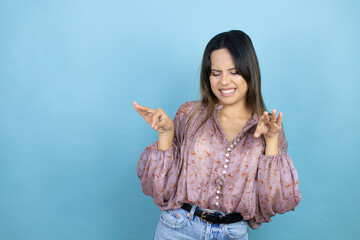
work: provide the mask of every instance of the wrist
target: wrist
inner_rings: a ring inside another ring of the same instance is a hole
[[[159,134],[159,138],[160,136],[165,138],[166,137],[171,137],[172,138],[174,134],[174,130],[172,129],[173,130],[168,130],[164,132],[158,132]]]
[[[264,136],[264,141],[265,139],[266,144],[274,144],[276,143],[277,145],[278,141],[278,138],[279,134],[277,134],[272,137],[268,137]]]
[[[161,133],[159,131],[158,148],[162,150],[167,150],[171,148],[174,135],[174,131],[172,130],[173,131],[169,131]]]
[[[278,144],[278,135],[274,135],[276,136],[269,138],[265,138],[265,155],[275,155],[279,153]]]

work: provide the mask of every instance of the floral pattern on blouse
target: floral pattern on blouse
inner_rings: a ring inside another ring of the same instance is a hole
[[[276,213],[281,214],[294,209],[302,199],[299,187],[298,174],[290,157],[287,153],[287,143],[283,129],[279,134],[279,153],[275,155],[265,156],[265,142],[263,137],[255,138],[253,137],[258,121],[258,117],[256,113],[247,121],[243,128],[233,141],[228,143],[221,127],[218,115],[223,106],[216,103],[213,115],[196,131],[206,114],[206,107],[198,102],[192,101],[183,104],[177,112],[173,120],[175,130],[172,147],[167,150],[159,150],[156,141],[145,148],[140,157],[137,167],[137,174],[141,182],[142,189],[145,194],[151,196],[160,210],[178,209],[186,202],[207,209],[217,210],[228,213],[233,212],[241,213],[252,229],[260,228],[261,223],[269,222]],[[191,120],[185,133],[185,128],[190,115],[195,112],[195,116]]]

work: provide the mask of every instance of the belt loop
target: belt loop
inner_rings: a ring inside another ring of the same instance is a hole
[[[193,205],[192,206],[189,217],[191,221],[192,219],[193,221],[195,210],[196,210],[196,206],[194,205]]]

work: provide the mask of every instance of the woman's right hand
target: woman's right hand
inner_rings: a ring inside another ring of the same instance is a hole
[[[169,133],[173,134],[174,130],[174,125],[172,119],[166,114],[164,110],[160,108],[154,109],[152,109],[148,107],[140,105],[136,102],[134,100],[133,104],[135,109],[146,121],[153,129],[159,131],[159,133]]]

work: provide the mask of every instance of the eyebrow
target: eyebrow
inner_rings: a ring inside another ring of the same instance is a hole
[[[211,69],[211,71],[221,72],[221,70]],[[235,66],[234,68],[227,69],[230,70],[236,70]]]

